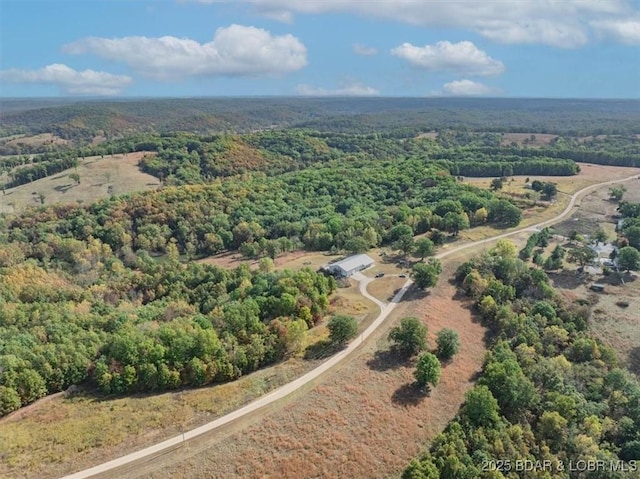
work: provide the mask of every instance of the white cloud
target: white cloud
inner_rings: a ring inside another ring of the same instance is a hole
[[[245,76],[276,75],[298,70],[307,65],[307,56],[306,47],[295,37],[289,34],[280,36],[275,36],[263,29],[235,24],[228,27],[220,28],[216,31],[213,41],[202,44],[192,39],[169,36],[154,38],[140,36],[117,38],[104,38],[90,37],[79,40],[64,46],[64,52],[75,54],[91,53],[107,59],[124,63],[144,75],[159,79],[173,80],[196,75],[225,76]]]
[[[405,43],[393,49],[391,53],[407,61],[413,66],[433,70],[441,70],[472,75],[488,76],[502,74],[505,69],[503,63],[492,58],[483,51],[477,48],[472,42],[464,41],[457,43],[451,43],[447,41],[440,41],[433,45],[415,46],[409,43]]]
[[[34,70],[12,69],[0,71],[0,79],[7,82],[18,83],[51,84],[56,85],[62,89],[64,93],[79,95],[115,95],[121,92],[124,87],[132,83],[132,78],[125,75],[116,75],[100,71],[89,70],[77,71],[63,64],[51,64],[40,69]]]
[[[640,45],[640,18],[634,18],[636,19],[618,20],[612,20],[596,21],[592,22],[592,26],[603,36],[613,39],[622,43],[633,45]]]
[[[373,56],[378,54],[378,50],[375,48],[371,47],[361,44],[354,44],[353,46],[353,50],[356,54],[364,56]]]
[[[481,83],[472,81],[467,79],[457,80],[443,84],[443,90],[431,93],[436,96],[481,96],[498,95],[503,92],[499,89],[490,87]]]
[[[373,1],[355,0],[189,0],[202,3],[242,3],[251,5],[261,14],[292,21],[293,14],[347,13],[398,21],[412,25],[461,28],[473,31],[493,40],[505,43],[543,44],[565,48],[574,48],[587,43],[592,30],[591,21],[623,21],[640,12],[636,1],[630,0],[471,0],[444,1],[440,0],[377,0]]]
[[[303,96],[376,96],[381,93],[376,89],[358,82],[354,82],[343,85],[343,87],[335,89],[326,89],[305,84],[298,85],[296,88],[296,94]]]

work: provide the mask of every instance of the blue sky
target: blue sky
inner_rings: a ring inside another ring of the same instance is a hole
[[[296,96],[465,96],[623,98],[640,98],[640,0],[192,0],[2,0],[0,7],[0,95],[4,97],[51,96]]]

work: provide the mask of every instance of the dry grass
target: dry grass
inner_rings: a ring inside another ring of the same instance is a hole
[[[580,163],[581,172],[577,175],[571,176],[542,176],[538,175],[524,176],[515,176],[509,177],[509,181],[505,185],[503,191],[512,194],[523,194],[531,190],[524,189],[525,181],[528,178],[532,181],[536,179],[543,181],[550,181],[556,183],[559,191],[570,195],[589,185],[620,178],[624,178],[640,172],[639,168],[608,166]],[[482,188],[489,188],[492,178],[479,178],[465,177],[465,182],[469,183]]]
[[[158,188],[159,182],[157,178],[140,171],[137,165],[139,160],[147,153],[140,152],[124,155],[117,155],[101,157],[90,157],[80,162],[77,171],[80,177],[80,184],[69,178],[69,174],[75,173],[73,168],[55,175],[7,190],[5,195],[0,195],[0,213],[19,213],[27,207],[40,205],[39,194],[45,195],[44,204],[65,203],[83,203],[87,204],[108,196],[137,191],[144,191]]]
[[[533,225],[550,219],[558,215],[566,208],[571,195],[588,186],[606,181],[625,178],[640,173],[638,168],[616,167],[586,164],[580,164],[581,172],[577,175],[571,177],[555,176],[537,176],[533,177],[519,176],[510,177],[510,179],[505,185],[501,193],[516,198],[523,198],[526,193],[531,191],[524,187],[527,177],[531,180],[537,179],[557,183],[559,194],[556,201],[551,204],[547,202],[539,202],[538,206],[534,206],[523,211],[522,222],[515,229]],[[482,226],[460,232],[460,239],[467,241],[474,241],[486,238],[508,230],[498,230],[490,226]],[[492,178],[465,178],[465,182],[481,188],[489,188]],[[628,198],[631,198],[630,192],[640,188],[633,188],[633,183],[627,184]],[[587,196],[582,202],[589,203],[591,198]],[[606,195],[609,188],[600,189]],[[575,205],[580,205],[580,199]]]
[[[242,405],[291,380],[313,367],[316,363],[296,358],[257,372],[234,382],[209,388],[154,395],[99,400],[89,394],[66,398],[62,396],[38,404],[25,416],[11,416],[0,420],[0,477],[54,477],[101,462],[113,456],[121,455],[157,442],[211,420]]]
[[[320,267],[334,260],[339,259],[345,255],[333,255],[326,253],[315,252],[311,253],[303,251],[296,251],[288,253],[282,254],[275,258],[274,263],[276,269],[290,269],[297,270],[306,267],[316,270]],[[198,260],[199,263],[212,264],[225,268],[235,268],[242,264],[248,264],[251,269],[257,269],[259,265],[259,259],[249,259],[244,257],[236,251],[219,254]]]
[[[554,278],[554,285],[568,301],[575,301],[590,300],[595,302],[590,322],[590,326],[595,335],[605,343],[616,350],[622,363],[628,366],[631,370],[640,375],[640,347],[640,317],[638,313],[640,309],[640,279],[636,276],[625,275],[626,284],[622,285],[611,276],[611,281],[619,284],[608,284],[609,278],[594,278],[594,282],[607,283],[605,293],[593,293],[587,287],[589,283],[579,279],[573,273],[569,272],[559,278]]]
[[[50,133],[41,133],[43,134],[31,135],[33,136],[16,135],[10,139],[7,143],[9,145],[27,145],[32,146],[55,145],[67,145],[69,141],[59,137]]]
[[[526,144],[531,147],[539,146],[540,147],[549,145],[553,139],[558,138],[558,135],[535,133],[502,133],[502,145],[508,145],[515,143],[521,146]],[[532,136],[536,137],[532,140],[531,140]]]
[[[402,287],[407,280],[407,279],[396,276],[393,277],[388,276],[374,280],[369,284],[367,289],[369,293],[378,299],[387,302],[389,302]]]

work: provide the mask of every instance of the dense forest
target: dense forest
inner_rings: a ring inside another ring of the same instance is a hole
[[[617,364],[615,352],[589,333],[588,325],[591,309],[588,303],[566,303],[555,294],[545,273],[517,258],[514,249],[502,242],[493,250],[481,257],[462,264],[457,271],[456,280],[462,291],[473,299],[484,324],[489,330],[491,347],[476,386],[467,393],[466,400],[458,415],[433,442],[429,451],[409,465],[402,477],[408,479],[528,477],[533,478],[622,478],[637,477],[635,462],[640,458],[640,381]],[[604,466],[585,469],[592,461],[603,461]],[[537,235],[532,243],[540,242]]]
[[[637,100],[564,100],[518,99],[406,98],[251,98],[244,99],[194,98],[190,99],[154,99],[70,102],[62,105],[50,102],[3,99],[0,103],[0,135],[52,133],[62,138],[89,143],[96,135],[114,138],[140,132],[157,132],[189,131],[198,133],[243,132],[276,127],[299,127],[328,132],[362,133],[383,133],[408,137],[424,131],[447,129],[502,132],[551,133],[573,136],[608,134],[640,134],[640,110]]]

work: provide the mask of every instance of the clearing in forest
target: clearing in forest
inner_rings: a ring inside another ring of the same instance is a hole
[[[4,194],[0,193],[0,213],[19,213],[29,206],[36,206],[63,203],[88,204],[100,199],[119,194],[156,189],[160,186],[159,180],[155,177],[140,171],[137,164],[143,156],[150,153],[142,152],[120,155],[88,157],[84,160],[80,159],[80,163],[77,170],[72,168],[52,176],[40,179],[30,183],[7,189]],[[69,176],[76,172],[79,176],[79,183]]]

